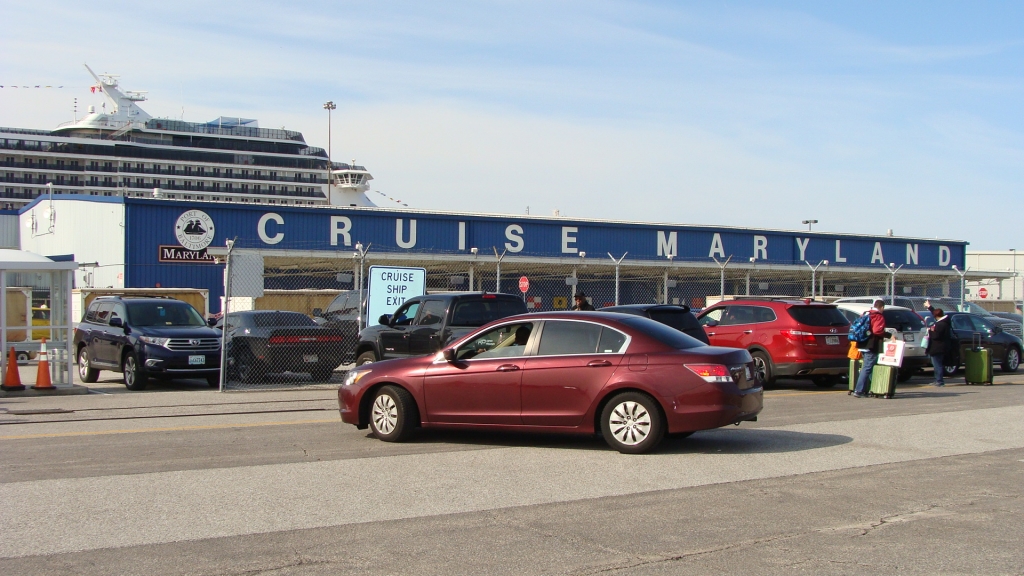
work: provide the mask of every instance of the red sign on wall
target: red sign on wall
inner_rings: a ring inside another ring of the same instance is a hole
[[[526,276],[522,276],[519,280],[519,288],[522,293],[526,293],[529,289],[529,284],[530,286],[529,280]]]

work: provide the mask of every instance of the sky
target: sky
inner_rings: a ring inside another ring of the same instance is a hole
[[[967,240],[973,249],[1024,248],[1024,112],[1024,2],[617,2],[611,1],[361,2],[36,2],[0,1],[0,126],[47,129],[74,118],[73,98],[80,111],[103,102],[82,64],[120,76],[122,88],[149,92],[141,107],[154,116],[205,122],[223,115],[258,119],[261,127],[299,130],[311,145],[328,148],[327,100],[334,100],[330,146],[334,161],[355,161],[373,173],[371,199],[380,205],[439,210],[549,215],[555,210],[570,217],[790,229],[803,229],[802,220],[817,219],[814,230]],[[64,87],[15,89],[11,85]]]

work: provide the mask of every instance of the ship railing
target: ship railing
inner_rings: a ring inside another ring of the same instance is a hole
[[[147,120],[145,127],[151,129],[217,135],[251,137],[271,139],[288,140],[299,142],[305,142],[300,132],[287,130],[258,128],[242,126],[225,127],[203,123],[195,123],[163,118]]]

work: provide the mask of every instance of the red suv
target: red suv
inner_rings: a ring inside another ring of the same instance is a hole
[[[835,305],[808,300],[756,299],[721,301],[705,309],[698,318],[709,338],[711,345],[741,348],[748,350],[753,358],[756,370],[763,384],[771,385],[777,377],[808,378],[821,387],[830,387],[839,383],[848,370],[848,340],[849,322]]]

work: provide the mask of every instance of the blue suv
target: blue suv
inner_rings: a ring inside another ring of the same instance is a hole
[[[149,378],[168,379],[203,378],[212,387],[219,386],[221,347],[220,332],[208,326],[200,314],[189,303],[169,298],[138,298],[114,296],[96,298],[89,306],[81,322],[75,329],[74,340],[80,379],[85,383],[96,383],[101,369],[122,373],[126,387],[130,390],[143,390]]]

